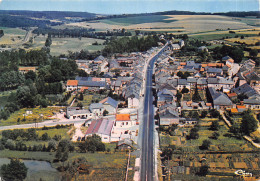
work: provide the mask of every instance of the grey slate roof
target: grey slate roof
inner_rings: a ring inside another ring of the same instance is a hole
[[[213,100],[213,102],[214,106],[218,105],[223,106],[229,106],[233,104],[231,100],[230,100],[226,94],[219,92],[216,91],[215,88],[211,87],[209,87],[209,91]]]
[[[94,109],[102,109],[103,108],[103,104],[99,103],[92,103],[91,105],[90,103],[89,109],[92,113]]]
[[[187,80],[188,83],[196,83],[197,81],[197,79],[192,77],[188,77]]]
[[[187,85],[187,80],[185,79],[178,79],[178,85]]]
[[[251,87],[251,86],[246,83],[236,88],[234,88],[233,87],[232,92],[234,92],[239,95],[240,94],[244,94],[248,96],[249,97],[253,96],[254,95],[258,93]]]
[[[216,74],[222,73],[222,69],[220,68],[207,68],[207,72],[210,73],[218,73]]]
[[[105,81],[98,81],[100,82],[94,81],[80,81],[82,80],[78,81],[78,86],[94,87],[106,87],[106,85],[107,85]]]
[[[205,78],[200,78],[197,80],[197,84],[200,85],[207,85],[207,79]]]
[[[208,78],[207,80],[208,84],[218,84],[218,79],[216,78]]]
[[[118,103],[119,102],[115,100],[110,97],[105,98],[104,100],[100,101],[100,103],[105,102],[102,104],[106,103],[110,105],[115,108],[117,108]]]

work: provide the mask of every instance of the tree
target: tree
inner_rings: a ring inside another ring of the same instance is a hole
[[[203,142],[201,146],[200,145],[200,149],[204,150],[208,150],[211,144],[211,141],[207,140],[203,140]]]
[[[192,96],[192,101],[194,102],[198,102],[202,100],[198,92],[198,90],[197,86],[196,86],[194,94]]]
[[[190,132],[190,133],[187,137],[187,139],[198,139],[199,137],[198,131],[199,131],[198,127],[195,127],[191,129]]]
[[[220,116],[220,114],[216,109],[212,109],[208,112],[210,112],[211,117],[216,118]]]
[[[182,94],[178,91],[176,95],[178,103],[179,101],[180,103],[181,97],[182,99]]]
[[[219,128],[220,126],[218,121],[212,121],[211,126],[210,124],[210,129],[215,131],[219,130]]]
[[[217,140],[219,136],[220,136],[218,132],[214,132],[211,137],[213,139]]]
[[[178,73],[177,71],[177,76],[181,78],[183,77],[183,74],[180,70]]]
[[[109,112],[106,110],[103,111],[103,116],[107,116]]]
[[[104,143],[101,142],[101,137],[97,135],[93,134],[95,135],[89,136],[88,136],[85,142],[79,143],[79,146],[81,151],[84,152],[88,151],[94,153],[96,151],[104,151],[106,150],[105,147]]]
[[[199,172],[197,174],[200,176],[206,176],[207,175],[209,171],[208,172],[209,167],[207,165],[203,165],[202,167],[201,165]]]
[[[31,79],[33,82],[36,78],[36,73],[33,71],[31,70],[26,73],[25,74],[25,78],[27,79]]]
[[[83,104],[80,102],[78,102],[77,105],[78,108],[79,106],[82,110],[83,107]]]
[[[240,125],[241,132],[247,135],[248,135],[256,130],[258,126],[258,122],[257,121],[253,116],[251,112],[245,112],[242,118],[241,127]]]
[[[203,110],[201,113],[201,118],[205,118],[207,116],[208,112],[209,111]]]
[[[25,164],[21,162],[17,159],[11,159],[10,164],[4,164],[1,168],[1,174],[4,180],[9,181],[18,180],[22,180],[26,178],[28,169],[25,165]]]
[[[79,96],[79,100],[83,101],[84,97],[82,91]]]
[[[258,50],[256,49],[252,49],[249,51],[249,55],[252,57],[257,57],[258,53]]]
[[[46,141],[50,139],[50,136],[49,138],[48,133],[44,133],[41,138],[43,141]]]
[[[190,92],[189,91],[188,87],[187,89],[185,85],[181,92],[182,94]]]

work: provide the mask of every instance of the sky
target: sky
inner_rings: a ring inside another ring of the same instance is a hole
[[[142,13],[159,12],[163,11],[176,10],[190,11],[201,12],[217,12],[240,11],[259,11],[260,7],[260,0],[0,0],[0,10],[24,10],[47,11],[75,11],[88,12],[100,14],[119,14]]]

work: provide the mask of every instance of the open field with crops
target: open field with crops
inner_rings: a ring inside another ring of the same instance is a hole
[[[20,123],[21,124],[34,123],[36,119],[37,122],[44,120],[51,119],[53,118],[50,118],[54,115],[53,112],[57,112],[62,108],[56,107],[51,107],[45,108],[35,107],[37,108],[25,109],[27,108],[19,109],[21,110],[15,112],[6,120],[1,120],[0,122],[0,126],[5,126],[19,124]],[[28,110],[32,111],[32,114],[26,114],[26,111]],[[40,114],[43,114],[43,116],[41,119]],[[19,118],[19,123],[16,122]]]
[[[72,51],[73,52],[82,50],[82,49],[90,51],[96,51],[100,50],[104,48],[104,45],[101,44],[103,44],[104,40],[89,38],[80,38],[82,39],[76,38],[52,38],[52,43],[50,51],[51,55],[56,56],[60,55],[61,54],[68,54],[68,51]],[[34,39],[34,41],[30,49],[41,49],[44,45],[47,37],[45,37],[41,35],[42,36],[36,36]],[[91,45],[96,42],[101,45]]]
[[[0,38],[0,45],[8,45],[6,46],[22,42],[22,40],[23,40],[26,33],[26,31],[18,28],[12,28],[0,27],[4,32],[4,36]]]
[[[88,28],[94,28],[99,30],[114,29],[120,29],[124,28],[130,30],[155,31],[162,31],[167,30],[167,32],[185,33],[190,34],[188,33],[203,32],[220,30],[237,29],[251,29],[257,27],[253,26],[251,20],[256,22],[259,20],[251,18],[250,20],[251,24],[249,26],[246,21],[242,21],[239,19],[235,19],[231,17],[222,16],[214,15],[154,15],[152,16],[129,17],[121,18],[115,18],[102,20],[68,24],[67,26],[76,26]]]

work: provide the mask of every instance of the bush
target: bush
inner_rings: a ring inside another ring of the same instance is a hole
[[[208,150],[211,144],[211,141],[207,140],[204,140],[201,146],[200,145],[200,149],[204,150]]]

